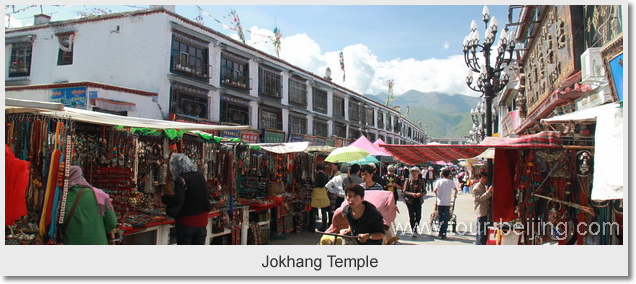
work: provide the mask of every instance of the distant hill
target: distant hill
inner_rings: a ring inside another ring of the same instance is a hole
[[[399,105],[403,114],[406,112],[407,105],[410,109],[408,119],[414,123],[421,119],[422,129],[428,124],[429,136],[437,138],[453,138],[466,136],[472,128],[472,121],[470,115],[471,108],[475,108],[480,98],[456,94],[452,95],[433,92],[425,93],[413,90],[411,90],[401,95],[397,95],[395,100],[390,105],[392,106]],[[386,100],[387,94],[383,92],[375,95],[364,95],[367,97],[383,104]]]

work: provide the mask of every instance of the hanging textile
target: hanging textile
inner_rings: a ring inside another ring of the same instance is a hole
[[[16,158],[8,145],[5,143],[5,225],[13,225],[16,220],[27,214],[25,194],[29,181],[29,169],[30,163]]]
[[[514,177],[514,173],[518,152],[517,150],[499,149],[495,149],[495,163],[493,172],[495,176],[493,179],[493,203],[492,201],[493,222],[505,222],[510,221],[516,218],[514,211],[515,203],[515,191],[513,185]]]

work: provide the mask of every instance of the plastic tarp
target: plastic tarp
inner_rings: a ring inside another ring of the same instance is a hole
[[[282,154],[302,152],[306,151],[309,145],[309,142],[301,142],[279,143],[269,143],[251,144],[251,147],[255,145],[260,147],[264,150],[275,153]]]
[[[162,129],[197,130],[237,130],[250,129],[249,126],[237,126],[201,124],[152,119],[135,117],[123,116],[65,107],[59,111],[59,104],[51,104],[32,101],[11,99],[5,99],[5,114],[16,113],[28,113],[45,115],[69,119],[89,123],[103,125],[122,126],[139,128]],[[33,106],[34,103],[40,103],[39,106],[43,106],[44,108]]]
[[[624,129],[623,118],[623,108],[612,107],[598,114],[597,119],[595,138],[595,146],[593,167],[594,171],[593,185],[591,195],[591,199],[596,200],[601,200],[624,199],[623,189],[624,183],[624,173],[627,169],[624,165],[624,140],[623,133],[628,131]]]

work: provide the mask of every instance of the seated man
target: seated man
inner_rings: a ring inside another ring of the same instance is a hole
[[[349,228],[343,231],[344,235],[350,233],[355,236],[358,236],[357,241],[359,245],[381,245],[385,234],[385,230],[383,216],[374,205],[369,202],[364,200],[365,190],[361,185],[352,185],[348,185],[345,189],[347,205],[344,207],[343,212],[349,224]]]

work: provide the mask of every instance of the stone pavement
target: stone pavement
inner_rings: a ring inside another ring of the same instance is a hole
[[[401,198],[398,202],[398,213],[394,222],[394,228],[398,229],[397,235],[400,239],[398,244],[405,245],[474,245],[476,226],[476,217],[472,207],[474,207],[472,193],[466,194],[458,193],[454,213],[457,219],[457,233],[451,232],[451,226],[449,226],[446,239],[439,239],[437,236],[436,223],[432,228],[430,225],[430,217],[434,209],[435,198],[434,193],[428,192],[424,199],[422,217],[422,233],[413,238],[409,227],[409,219],[407,207]],[[276,240],[272,239],[268,245],[315,245],[319,242],[321,235],[310,232],[304,231],[301,234],[289,233],[284,240]],[[399,228],[407,229],[405,232]]]

